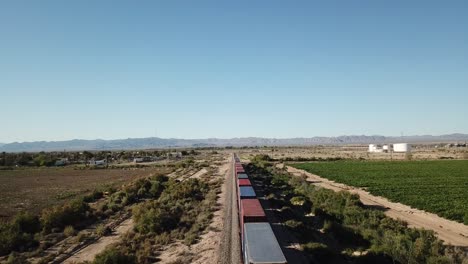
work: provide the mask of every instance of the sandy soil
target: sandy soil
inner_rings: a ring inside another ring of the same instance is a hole
[[[121,223],[115,230],[111,235],[102,237],[92,244],[82,249],[66,260],[62,263],[78,263],[86,261],[93,261],[96,255],[103,251],[106,247],[119,241],[121,236],[132,229],[134,225],[132,218],[129,218]]]
[[[460,223],[442,218],[434,214],[419,210],[403,204],[391,202],[385,198],[372,195],[366,191],[361,189],[334,182],[308,172],[287,166],[287,171],[296,175],[307,175],[307,180],[318,186],[336,191],[340,191],[345,190],[359,195],[363,204],[382,207],[386,208],[385,214],[391,218],[404,220],[412,227],[422,228],[434,231],[440,239],[446,243],[456,246],[468,247],[468,226]]]
[[[226,193],[225,187],[227,182],[225,181],[221,189],[222,191],[218,198],[219,208],[214,214],[212,222],[208,228],[209,232],[201,236],[200,242],[192,247],[192,252],[197,252],[197,255],[194,259],[192,263],[198,264],[211,263],[215,263],[219,258],[219,250],[221,243],[221,234],[223,227],[223,211]],[[227,159],[227,163],[220,167],[218,171],[218,175],[225,177],[231,175],[228,174],[230,167],[231,163]]]

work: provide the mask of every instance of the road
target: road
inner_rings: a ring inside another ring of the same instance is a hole
[[[454,221],[448,220],[434,214],[412,208],[409,206],[399,203],[392,202],[385,198],[372,195],[368,192],[362,189],[335,182],[311,173],[288,166],[287,167],[288,172],[298,176],[302,175],[306,175],[308,181],[318,186],[336,191],[343,191],[343,190],[358,194],[363,204],[368,205],[381,207],[385,208],[385,214],[390,217],[396,219],[400,219],[407,222],[412,227],[422,228],[434,231],[438,237],[446,243],[456,246],[468,247],[468,226]]]
[[[240,244],[239,227],[237,207],[236,200],[236,193],[234,189],[235,184],[234,169],[234,164],[231,156],[230,164],[232,164],[226,174],[226,179],[225,190],[226,195],[224,215],[224,223],[222,237],[222,242],[220,246],[220,255],[218,263],[224,264],[228,264],[241,263],[241,253]]]

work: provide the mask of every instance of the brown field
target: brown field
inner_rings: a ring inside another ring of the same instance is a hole
[[[84,195],[91,192],[98,187],[111,186],[119,186],[125,183],[141,177],[145,177],[162,170],[161,168],[108,169],[83,170],[75,169],[71,167],[63,168],[29,168],[13,170],[0,170],[0,218],[7,219],[19,212],[39,213],[43,209],[47,207],[63,203],[68,200]]]

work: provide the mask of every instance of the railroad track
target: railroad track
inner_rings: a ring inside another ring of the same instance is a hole
[[[234,171],[234,165],[233,161],[230,161],[232,164],[227,172],[226,176],[226,181],[225,188],[226,196],[224,216],[224,224],[222,238],[222,242],[220,246],[220,257],[218,263],[222,264],[235,263],[241,263],[240,254],[241,256],[239,234],[238,215],[236,203],[236,194],[234,190],[235,186],[235,177],[233,177]]]

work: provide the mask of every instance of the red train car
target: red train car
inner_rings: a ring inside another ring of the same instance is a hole
[[[238,181],[238,186],[252,186],[252,185],[249,179],[247,179],[239,178]]]
[[[258,199],[243,199],[242,201],[241,199],[240,216],[240,221],[241,241],[243,241],[243,235],[244,231],[243,229],[244,223],[259,222],[267,222],[266,214],[265,213]]]

